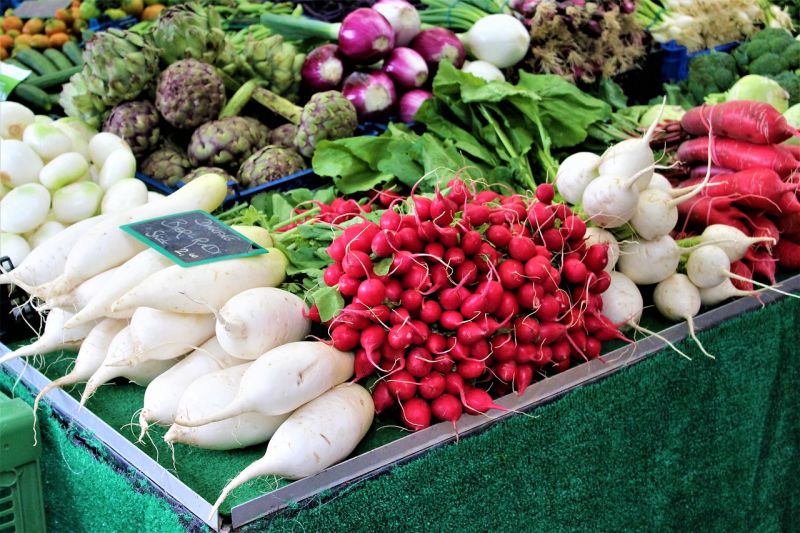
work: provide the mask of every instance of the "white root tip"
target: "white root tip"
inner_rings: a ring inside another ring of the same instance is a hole
[[[712,359],[716,359],[714,355],[710,354],[704,347],[696,335],[693,318],[691,317],[687,317],[687,322],[690,335],[697,345],[703,354]]]
[[[723,273],[730,278],[749,283],[761,287],[765,290],[771,291],[790,297],[800,299],[800,295],[795,294],[783,291],[773,286],[762,283],[756,281],[733,273],[729,271],[724,271]]]
[[[176,424],[172,424],[169,428],[163,437],[163,440],[169,444],[173,444],[178,441],[179,426]]]
[[[147,409],[142,409],[139,414],[139,424],[141,428],[139,436],[136,442],[139,443],[143,442],[144,437],[146,436],[149,428],[148,420],[149,412]]]
[[[223,409],[204,418],[202,418],[191,420],[184,418],[181,415],[177,415],[174,422],[179,425],[190,428],[197,427],[221,421],[243,413],[242,406],[242,402],[237,397]]]
[[[209,522],[222,503],[227,497],[231,491],[248,481],[257,477],[269,474],[264,464],[264,457],[254,462],[249,465],[224,487],[220,495],[214,504],[207,518]]]
[[[661,340],[667,344],[671,349],[686,359],[691,361],[690,357],[680,350],[671,342],[667,339],[659,334],[653,331],[643,327],[633,321],[629,321],[627,324],[635,330],[646,334],[651,335]]]
[[[40,402],[51,390],[62,387],[63,385],[72,383],[71,382],[69,373],[67,375],[57,379],[45,385],[37,395],[34,401],[33,410],[35,413],[38,409],[38,406]]]

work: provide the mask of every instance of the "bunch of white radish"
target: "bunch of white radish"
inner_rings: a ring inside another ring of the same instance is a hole
[[[129,146],[121,138],[109,133],[99,133],[79,120],[72,118],[53,119],[36,115],[24,106],[15,102],[0,102],[0,212],[0,257],[7,256],[14,266],[20,264],[33,249],[71,225],[99,214],[116,213],[144,204],[158,196],[149,194],[144,183],[135,178],[136,160]]]

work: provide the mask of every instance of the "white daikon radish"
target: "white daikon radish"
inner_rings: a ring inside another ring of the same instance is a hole
[[[132,152],[128,149],[118,149],[109,154],[102,166],[99,174],[98,183],[104,190],[108,190],[114,184],[122,180],[135,178],[136,166],[136,159]]]
[[[53,210],[58,221],[64,223],[69,224],[92,217],[98,213],[103,196],[103,189],[98,185],[90,181],[83,181],[68,185],[54,192],[53,197]]]
[[[106,217],[99,216],[82,221],[68,227],[41,246],[37,246],[26,259],[11,272],[0,276],[0,284],[19,283],[27,292],[32,293],[33,288],[51,281],[60,275],[63,271],[68,254],[77,241],[93,227],[103,221]]]
[[[173,424],[165,435],[164,440],[169,443],[182,443],[206,449],[223,450],[243,448],[269,440],[281,424],[289,417],[290,413],[272,416],[255,413],[245,413],[217,422],[193,428]],[[243,375],[252,363],[235,366],[209,373],[199,378],[188,386],[180,397],[176,409],[186,419],[200,419],[223,408],[234,399]]]
[[[94,373],[87,382],[81,397],[80,403],[82,407],[101,385],[119,377],[123,377],[140,386],[146,386],[154,379],[177,363],[177,358],[163,361],[157,360],[146,361],[131,367],[109,366],[105,361]],[[114,337],[109,346],[107,358],[117,357],[122,353],[132,353],[133,345],[128,327],[125,327]]]
[[[653,300],[658,310],[664,317],[674,321],[686,320],[690,335],[700,349],[702,353],[709,357],[714,358],[704,347],[696,335],[693,317],[699,313],[701,306],[701,296],[697,287],[684,274],[676,273],[657,285],[653,294]]]
[[[143,408],[140,412],[139,419],[141,431],[138,441],[142,440],[148,429],[149,424],[170,425],[174,422],[175,415],[184,392],[192,384],[209,374],[230,367],[246,363],[226,353],[221,347],[216,339],[212,338],[200,346],[174,366],[151,382],[145,391]],[[212,401],[221,401],[217,396],[218,391],[211,389],[205,389],[202,397]],[[234,397],[231,392],[229,400]]]
[[[80,153],[74,152],[67,152],[54,158],[43,167],[39,174],[39,179],[40,183],[50,190],[55,190],[77,181],[87,174],[89,169],[89,163]]]
[[[617,266],[619,271],[624,274],[638,285],[654,284],[664,280],[676,272],[680,262],[681,255],[689,250],[680,248],[674,240],[668,234],[651,241],[644,240],[634,241],[625,241],[620,248],[620,256]]]
[[[43,243],[66,229],[65,225],[55,220],[47,220],[32,233],[30,235],[29,241],[32,248],[36,248]]]
[[[152,274],[174,264],[170,259],[152,248],[141,252],[115,270],[115,275],[106,285],[103,290],[99,292],[77,313],[64,326],[68,328],[105,316],[112,314],[110,307],[112,303],[129,290]]]
[[[22,234],[33,230],[44,222],[47,216],[51,200],[49,191],[39,183],[27,183],[12,190],[0,200],[0,231]]]
[[[16,187],[28,183],[34,183],[38,181],[39,172],[43,168],[44,163],[36,152],[22,141],[10,139],[4,139],[0,141],[0,183],[12,187]]]
[[[335,385],[342,383],[353,374],[353,353],[342,352],[322,342],[305,341],[286,344],[271,350],[255,360],[243,377],[236,398],[221,410],[202,419],[185,420],[178,412],[176,423],[190,428],[218,421],[247,412],[258,412],[268,415],[283,414],[294,410],[315,398]]]
[[[163,194],[156,192],[152,191],[148,191],[148,197],[147,202],[150,203],[164,198],[165,197]]]
[[[67,291],[82,281],[99,273],[119,265],[145,249],[146,245],[119,229],[120,225],[185,211],[198,210],[212,211],[221,205],[227,193],[227,185],[225,179],[218,175],[209,173],[195,179],[161,201],[143,205],[126,212],[110,216],[84,235],[75,245],[69,254],[62,275],[46,286],[38,288],[44,294],[59,294]]]
[[[122,212],[147,203],[147,186],[140,180],[135,178],[119,180],[109,187],[102,200],[101,207],[101,212],[104,214]]]
[[[69,373],[47,384],[36,397],[34,404],[34,412],[38,407],[38,403],[51,390],[73,384],[87,381],[101,366],[106,356],[110,344],[114,337],[126,326],[127,322],[123,320],[105,319],[100,322],[91,330],[83,341],[72,368]]]
[[[63,328],[64,323],[72,314],[61,309],[53,309],[47,316],[43,333],[37,340],[30,344],[19,348],[0,357],[0,365],[14,358],[45,354],[60,350],[77,348],[83,340],[94,327],[95,323],[88,323],[80,327],[67,330]]]
[[[129,357],[122,359],[113,358],[110,353],[106,361],[108,365],[130,366],[146,360],[164,360],[176,358],[182,356],[213,337],[215,321],[213,315],[171,313],[140,306],[133,314],[130,321],[129,332],[134,351]]]
[[[212,515],[232,490],[249,480],[259,476],[274,475],[290,479],[298,479],[316,474],[349,456],[370,428],[374,417],[374,405],[370,393],[363,387],[357,384],[350,383],[337,386],[296,410],[278,429],[270,440],[264,457],[249,465],[226,486],[212,508]]]
[[[2,232],[0,235],[0,258],[4,257],[8,257],[11,262],[14,266],[21,264],[31,251],[31,247],[27,241],[22,236],[15,234]]]
[[[85,281],[79,285],[71,292],[48,299],[39,308],[43,310],[58,308],[67,310],[71,313],[76,313],[83,309],[94,297],[104,290],[106,286],[114,280],[117,272],[117,267],[99,274]]]
[[[34,122],[35,116],[33,112],[25,106],[16,102],[10,101],[0,102],[0,137],[7,139],[12,139],[21,140],[26,127]]]
[[[731,298],[754,295],[767,289],[753,290],[742,290],[733,285],[730,279],[727,279],[719,285],[708,288],[699,289],[702,305],[709,307],[715,306]]]
[[[49,123],[37,123],[35,122],[25,128],[23,135],[23,142],[32,148],[45,162],[51,160],[60,155],[72,150],[72,142],[69,137],[56,127]]]
[[[307,317],[308,310],[302,299],[289,292],[276,288],[259,287],[241,292],[229,300],[217,314],[216,329],[217,338],[224,349],[233,356],[245,359],[255,359],[271,349],[284,344],[303,340],[310,330],[311,322]]]
[[[89,150],[91,161],[97,168],[101,168],[108,157],[111,153],[119,149],[125,149],[130,151],[130,146],[123,139],[112,133],[106,132],[102,132],[93,136],[89,142]]]
[[[233,296],[247,289],[258,287],[275,287],[283,281],[288,263],[283,253],[271,247],[266,254],[250,257],[208,263],[187,268],[175,265],[153,274],[120,298],[111,307],[112,311],[117,312],[140,307],[147,307],[180,313],[198,313],[203,314],[217,311]]]
[[[556,180],[555,185],[560,195],[568,202],[572,204],[580,204],[584,191],[591,181],[598,177],[598,173],[597,168],[601,157],[591,152],[579,152],[569,156],[562,161],[557,171]]]

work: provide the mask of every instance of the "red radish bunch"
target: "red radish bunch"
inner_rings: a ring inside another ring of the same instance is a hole
[[[602,315],[602,293],[609,287],[610,275],[604,271],[608,258],[606,245],[585,246],[585,223],[565,205],[552,203],[555,192],[550,184],[539,185],[534,199],[475,190],[457,178],[432,197],[413,195],[401,201],[394,195],[377,199],[389,207],[376,222],[366,221],[348,225],[326,250],[333,262],[324,272],[324,283],[339,290],[346,306],[327,324],[335,348],[355,351],[356,381],[378,374],[379,379],[373,393],[377,413],[396,406],[407,428],[421,430],[435,420],[457,421],[462,412],[477,413],[496,407],[488,392],[497,397],[513,389],[520,393],[537,377],[567,370],[571,364],[599,357],[603,342],[621,335]]]
[[[712,180],[700,195],[678,206],[684,232],[689,226],[700,231],[711,223],[731,225],[754,237],[774,237],[778,242],[774,250],[769,242],[755,245],[740,263],[732,264],[732,268],[744,277],[756,276],[774,283],[777,262],[789,269],[800,268],[800,259],[792,252],[800,246],[800,204],[797,197],[798,179],[796,175],[800,167],[800,153],[791,146],[780,144],[798,133],[775,108],[763,102],[735,101],[710,106],[704,105],[688,111],[680,121],[685,132],[698,137],[684,142],[678,149],[677,159],[694,166],[684,186],[699,182],[705,174],[709,147],[708,132],[712,132],[711,142]],[[734,285],[743,290],[752,288],[734,280]]]

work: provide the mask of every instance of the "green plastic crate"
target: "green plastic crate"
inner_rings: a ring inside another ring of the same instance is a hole
[[[40,442],[34,447],[34,421],[32,409],[21,399],[10,399],[0,392],[0,533],[37,533],[45,531],[45,522],[39,461],[42,452]]]

